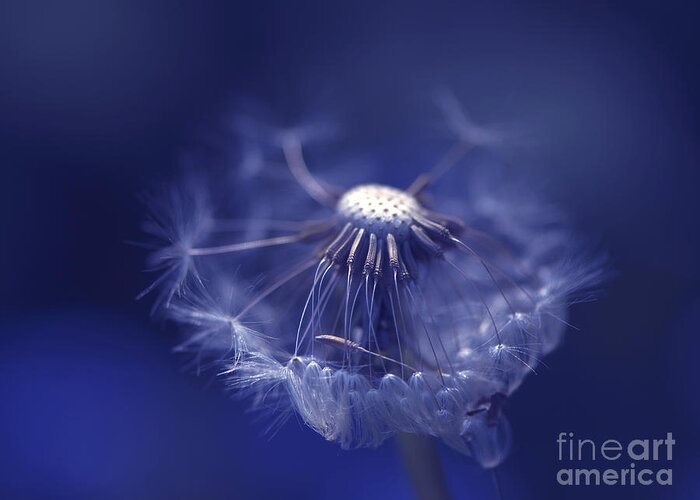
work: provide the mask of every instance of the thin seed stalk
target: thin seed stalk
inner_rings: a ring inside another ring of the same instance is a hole
[[[403,461],[418,500],[449,500],[450,496],[434,440],[430,437],[409,433],[398,433],[396,439]]]

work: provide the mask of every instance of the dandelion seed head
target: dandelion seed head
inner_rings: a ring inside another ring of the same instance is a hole
[[[450,202],[440,189],[440,178],[470,150],[463,137],[434,168],[405,189],[369,182],[342,188],[316,179],[306,163],[301,138],[288,130],[275,136],[297,189],[326,210],[321,216],[297,205],[290,196],[248,194],[250,213],[289,214],[289,220],[251,219],[243,223],[207,218],[206,228],[182,216],[161,219],[175,227],[160,224],[158,234],[166,236],[167,243],[154,257],[179,249],[176,271],[177,281],[162,281],[169,298],[163,305],[169,318],[185,327],[187,338],[183,346],[215,361],[231,390],[251,395],[255,405],[273,417],[275,428],[294,410],[312,430],[345,448],[377,446],[399,431],[434,436],[488,468],[497,465],[507,454],[511,434],[502,409],[508,397],[541,363],[541,358],[557,346],[566,328],[568,305],[591,298],[590,292],[601,279],[600,260],[564,257],[580,254],[579,246],[548,208],[522,196],[518,187],[492,189],[478,177],[465,184],[464,195]],[[279,160],[257,156],[254,175],[264,175],[267,163],[278,165]],[[462,128],[473,129],[464,113],[454,112]]]

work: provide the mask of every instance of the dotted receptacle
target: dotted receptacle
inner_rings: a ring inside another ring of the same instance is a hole
[[[411,195],[392,187],[374,184],[364,184],[351,189],[344,194],[339,201],[337,207],[338,214],[356,227],[363,228],[370,233],[374,233],[379,237],[385,237],[391,232],[398,241],[408,238],[410,225],[414,214],[421,208],[416,199]]]

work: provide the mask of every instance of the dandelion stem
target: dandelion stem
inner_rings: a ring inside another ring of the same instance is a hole
[[[405,466],[412,482],[416,496],[418,500],[449,500],[450,496],[434,441],[431,437],[408,433],[399,433],[396,439]]]
[[[498,468],[494,466],[491,470],[492,472],[492,476],[497,497],[498,500],[504,500],[503,494],[502,492],[500,478],[498,472]]]

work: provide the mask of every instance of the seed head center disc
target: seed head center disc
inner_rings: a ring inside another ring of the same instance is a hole
[[[366,232],[375,234],[379,237],[386,237],[389,233],[393,234],[397,241],[406,239],[409,234],[409,228],[415,214],[420,210],[420,205],[413,196],[402,191],[388,186],[373,184],[363,184],[348,190],[340,199],[337,205],[337,212],[345,221],[351,223],[358,228],[364,228]]]

